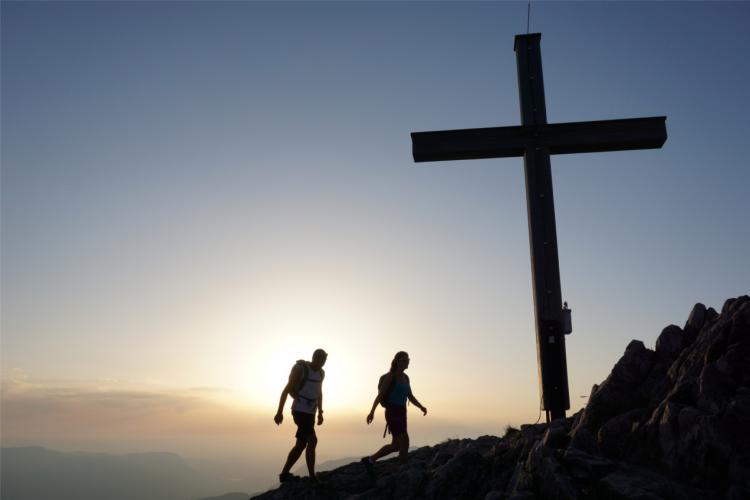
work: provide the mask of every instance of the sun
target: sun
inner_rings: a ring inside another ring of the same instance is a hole
[[[276,410],[281,392],[287,383],[290,372],[297,360],[311,360],[314,351],[320,347],[329,354],[324,368],[326,374],[323,386],[323,409],[347,409],[361,412],[375,398],[376,384],[367,378],[365,374],[381,372],[380,366],[372,365],[374,359],[386,359],[381,355],[382,343],[364,341],[378,338],[377,323],[367,318],[356,301],[350,302],[341,297],[353,297],[356,293],[332,292],[321,285],[296,295],[287,293],[281,299],[270,293],[266,302],[260,302],[254,307],[252,316],[238,323],[235,336],[234,351],[226,357],[233,359],[231,383],[240,396],[241,403],[266,412]],[[286,408],[291,407],[291,400],[287,400]]]
[[[357,395],[363,389],[357,386],[358,380],[350,375],[357,369],[354,365],[356,360],[341,350],[335,343],[330,341],[314,344],[302,334],[288,333],[282,336],[272,336],[255,343],[238,376],[237,388],[244,403],[266,411],[275,411],[282,391],[287,383],[291,371],[297,360],[310,361],[315,348],[323,348],[330,354],[324,367],[326,374],[323,385],[323,408],[350,408],[356,404]],[[292,400],[289,396],[285,406],[287,410],[291,407]],[[333,349],[325,347],[329,344],[334,345]]]
[[[272,410],[277,407],[281,393],[287,383],[291,371],[296,361],[301,359],[307,361],[311,359],[314,348],[305,350],[298,347],[280,347],[274,348],[270,346],[267,350],[257,353],[256,359],[261,360],[243,377],[244,381],[241,391],[245,399],[254,406]],[[331,359],[330,356],[324,367],[326,374],[323,386],[323,404],[325,409],[346,407],[349,394],[357,390],[347,384],[347,379],[336,375],[342,372],[340,359]],[[291,407],[292,400],[289,396],[286,405],[287,410]]]

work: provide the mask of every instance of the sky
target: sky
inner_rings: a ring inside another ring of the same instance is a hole
[[[329,352],[324,390],[327,422],[321,429],[320,455],[333,458],[379,446],[382,414],[370,428],[363,423],[381,375],[398,349],[410,352],[413,391],[430,413],[409,419],[413,445],[430,444],[449,436],[476,436],[540,418],[523,166],[521,158],[414,164],[411,154],[410,131],[517,125],[520,121],[513,38],[527,29],[526,2],[124,2],[2,2],[1,348],[3,445],[34,445],[102,451],[174,451],[196,455],[257,457],[262,448],[279,461],[293,440],[289,421],[277,429],[271,420],[291,365],[320,346]],[[552,157],[552,165],[563,298],[573,310],[573,333],[566,338],[572,412],[582,408],[593,384],[603,381],[632,338],[652,347],[660,331],[672,322],[681,326],[697,301],[720,310],[724,300],[749,292],[747,199],[750,176],[745,155],[749,93],[750,4],[710,2],[532,2],[530,31],[540,32],[549,123],[667,115],[668,140],[662,149]]]

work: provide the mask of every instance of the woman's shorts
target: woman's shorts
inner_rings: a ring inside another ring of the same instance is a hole
[[[387,405],[385,409],[385,417],[390,433],[395,437],[407,432],[407,417],[406,406],[394,405]]]

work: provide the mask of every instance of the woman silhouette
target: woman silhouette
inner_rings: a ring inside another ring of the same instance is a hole
[[[362,462],[370,473],[372,473],[374,461],[391,453],[398,451],[401,464],[407,461],[409,445],[409,437],[407,431],[407,418],[406,405],[407,399],[416,406],[426,415],[428,410],[414,397],[411,389],[409,377],[403,372],[408,368],[410,360],[408,353],[399,350],[392,360],[390,370],[383,378],[379,386],[379,392],[374,401],[371,410],[366,419],[368,426],[373,420],[376,406],[383,401],[385,408],[385,415],[387,426],[392,436],[392,442],[379,449],[375,454],[362,458]]]

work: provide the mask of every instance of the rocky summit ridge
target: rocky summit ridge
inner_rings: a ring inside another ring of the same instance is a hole
[[[504,437],[484,436],[477,439],[456,439],[410,452],[408,464],[400,468],[395,459],[376,463],[374,477],[368,476],[361,463],[354,463],[320,474],[320,485],[304,480],[258,495],[256,499],[468,499],[501,500],[552,499],[556,500],[625,499],[639,500],[750,499],[750,296],[727,300],[719,312],[696,303],[684,327],[669,325],[659,335],[652,351],[640,341],[632,341],[605,381],[593,387],[586,407],[568,418],[547,424],[523,425],[520,430],[509,429]]]

